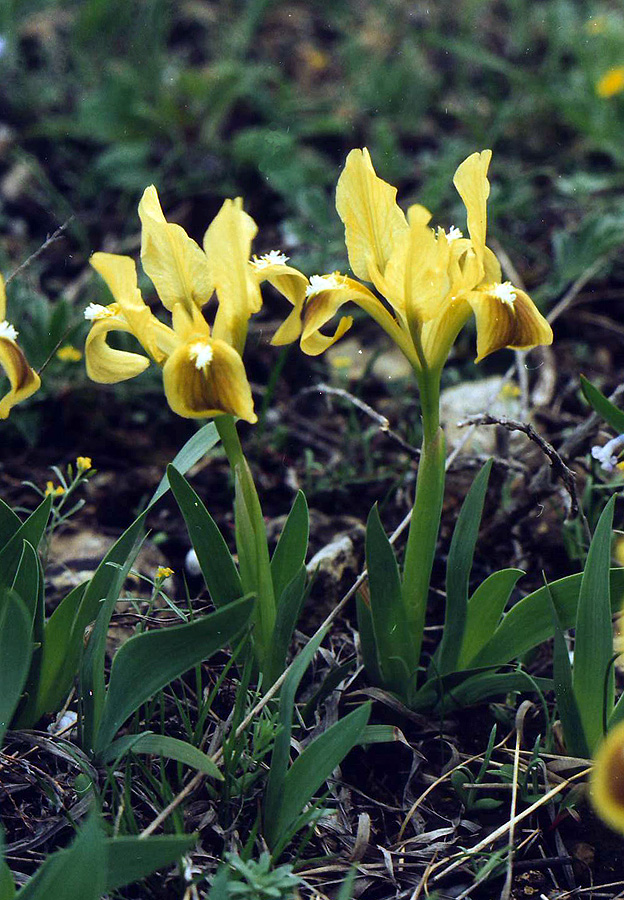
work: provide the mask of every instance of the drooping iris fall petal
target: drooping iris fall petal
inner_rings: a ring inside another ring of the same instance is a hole
[[[502,348],[527,349],[540,345],[548,345],[552,343],[553,337],[552,329],[526,293],[507,282],[483,287],[467,295],[467,300],[475,314],[477,333],[477,363],[493,352]]]
[[[10,384],[10,389],[0,400],[0,419],[6,419],[13,406],[31,396],[39,389],[41,382],[39,375],[31,368],[23,352],[16,343],[18,332],[5,318],[6,314],[6,290],[4,278],[0,274],[0,368],[5,372]]]
[[[85,316],[91,320],[92,324],[85,343],[85,363],[88,377],[99,383],[111,384],[127,380],[141,374],[150,364],[149,358],[133,352],[114,349],[107,344],[107,337],[110,332],[117,331],[134,334],[123,316],[119,304],[113,303],[106,307],[91,304],[85,312]]]
[[[24,354],[15,341],[17,334],[13,328],[4,320],[0,325],[0,366],[4,371],[9,379],[10,389],[0,400],[0,419],[6,419],[14,405],[28,398],[38,390],[41,384],[40,378],[29,365]]]
[[[237,416],[253,424],[258,420],[253,408],[253,401],[243,362],[236,350],[224,341],[200,335],[190,335],[188,340],[177,347],[164,365],[163,378],[166,398],[172,410],[183,417],[192,418],[201,418],[225,413]]]

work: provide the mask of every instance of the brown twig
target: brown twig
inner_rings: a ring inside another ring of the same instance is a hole
[[[526,434],[529,439],[538,445],[544,454],[550,459],[551,467],[563,482],[570,497],[570,517],[576,517],[579,513],[579,506],[575,483],[575,474],[565,463],[554,447],[539,434],[530,423],[526,423],[505,417],[498,417],[488,413],[484,413],[470,416],[464,421],[457,423],[459,428],[474,425],[498,425],[512,431],[518,431]]]
[[[25,269],[49,247],[53,243],[60,238],[63,233],[76,217],[72,214],[63,224],[56,229],[52,235],[47,238],[45,242],[11,273],[5,280],[5,284],[9,284],[19,273]]]

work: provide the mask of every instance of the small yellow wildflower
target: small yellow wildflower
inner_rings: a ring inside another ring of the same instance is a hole
[[[90,457],[78,456],[76,459],[76,466],[79,473],[84,472],[92,468],[92,460]]]
[[[585,27],[586,31],[593,35],[603,34],[606,30],[607,20],[605,16],[601,15],[592,18],[587,21]]]
[[[82,354],[79,349],[71,345],[64,345],[57,351],[56,355],[59,360],[63,362],[79,362],[82,358]]]
[[[599,97],[607,99],[624,91],[624,66],[610,68],[600,79],[596,85],[596,92]]]
[[[308,68],[315,72],[321,72],[328,68],[330,60],[328,55],[313,44],[305,41],[299,48],[299,53],[303,61]]]
[[[499,395],[501,399],[514,399],[521,395],[521,391],[519,386],[509,382],[506,382],[502,387]]]
[[[50,495],[55,496],[61,496],[65,493],[65,489],[60,485],[55,486],[51,480],[46,482],[45,497]]]
[[[174,574],[174,570],[168,567],[164,566],[159,566],[156,573],[156,580],[163,581],[168,578]]]
[[[337,370],[343,370],[351,368],[353,364],[353,360],[350,356],[346,355],[336,355],[331,358],[330,362],[333,368]]]

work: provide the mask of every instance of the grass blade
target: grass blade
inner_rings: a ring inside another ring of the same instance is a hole
[[[492,460],[488,460],[477,475],[464,501],[454,530],[448,557],[446,576],[446,600],[444,630],[438,653],[437,670],[443,675],[456,670],[464,637],[467,616],[469,581],[477,538],[492,464]]]
[[[0,599],[0,747],[19,701],[26,681],[30,663],[32,648],[31,633],[32,623],[28,610],[20,597],[13,591],[5,591]]]
[[[552,621],[546,588],[542,587],[521,600],[508,612],[490,640],[470,663],[473,667],[493,665],[502,665],[520,657],[535,646],[549,639],[552,635]],[[548,585],[563,629],[575,627],[582,572],[562,578]],[[620,610],[624,593],[624,568],[617,567],[610,570],[609,577],[612,613]]]
[[[142,704],[168,683],[211,655],[231,641],[245,627],[253,608],[253,598],[242,598],[211,614],[191,623],[137,635],[129,639],[117,652],[112,664],[108,689],[96,743],[96,751],[98,755],[106,751],[123,722]]]
[[[605,723],[612,713],[614,698],[614,677],[611,659],[613,652],[609,574],[614,504],[616,499],[614,494],[607,504],[600,518],[590,545],[580,588],[576,622],[573,680],[574,691],[588,747],[593,752],[603,736]]]
[[[492,573],[479,585],[468,602],[465,629],[457,668],[469,668],[473,660],[494,634],[510,595],[517,581],[525,573],[519,569],[509,568]]]
[[[304,564],[307,551],[309,535],[309,514],[305,495],[299,491],[287,518],[271,560],[271,571],[275,597],[280,598],[284,590],[292,581],[299,570]]]
[[[198,495],[183,476],[171,465],[167,470],[170,486],[182,513],[207,587],[215,606],[219,607],[243,596],[243,590],[239,574],[226,543],[217,525]]]

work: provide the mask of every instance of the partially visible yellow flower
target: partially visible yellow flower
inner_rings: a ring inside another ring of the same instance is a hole
[[[63,362],[79,362],[82,358],[82,352],[77,348],[71,345],[64,345],[57,351],[56,355],[59,360]]]
[[[18,332],[6,319],[6,293],[4,280],[0,274],[0,366],[5,372],[10,382],[10,390],[0,400],[0,419],[6,419],[14,405],[28,398],[38,390],[41,384],[41,380],[37,374],[29,365],[23,352],[16,343]]]
[[[47,496],[51,495],[54,496],[62,496],[65,492],[65,488],[60,485],[55,486],[51,480],[46,482],[46,486],[44,494]]]
[[[599,97],[607,99],[624,91],[624,66],[610,68],[599,80],[596,85],[596,93]]]
[[[156,573],[156,580],[163,581],[170,577],[174,574],[174,570],[169,567],[163,566],[158,566]]]
[[[353,301],[371,315],[392,338],[416,370],[440,371],[458,334],[472,313],[475,317],[477,330],[477,362],[501,347],[524,349],[552,342],[552,330],[526,293],[502,280],[501,268],[493,252],[486,246],[487,202],[490,188],[487,173],[492,151],[471,154],[457,169],[453,181],[467,209],[468,238],[454,225],[447,231],[430,228],[431,214],[423,206],[413,205],[405,215],[396,203],[396,189],[376,175],[367,149],[351,151],[337,185],[335,205],[344,224],[349,263],[357,278],[371,283],[387,302],[386,306],[368,287],[353,279],[336,273],[311,277],[304,303],[289,316],[288,340],[300,339],[302,350],[312,356],[323,352],[349,329],[352,319],[342,317],[333,335],[323,335],[320,330],[346,301]],[[272,343],[288,342],[279,331]]]
[[[595,810],[609,826],[624,835],[624,722],[619,722],[608,733],[596,754],[590,782],[590,792],[591,800]]]
[[[83,472],[87,471],[92,468],[92,459],[89,457],[78,456],[76,460],[76,465],[78,472]]]

